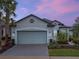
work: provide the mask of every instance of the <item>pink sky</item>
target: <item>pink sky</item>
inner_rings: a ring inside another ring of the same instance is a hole
[[[67,25],[72,25],[74,22],[75,18],[79,16],[79,0],[15,0],[18,2],[18,6],[16,12],[18,16],[16,19],[20,19],[28,15],[28,14],[32,14],[31,13],[41,17],[43,18],[47,18],[53,20],[55,19],[56,21],[56,19],[60,21],[61,22],[65,23]]]

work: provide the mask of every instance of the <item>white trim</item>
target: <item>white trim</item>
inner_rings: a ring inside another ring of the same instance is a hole
[[[15,28],[15,44],[17,44],[17,30]]]
[[[29,31],[33,30],[31,31],[35,31],[38,30],[36,31],[43,30],[41,31],[46,31],[48,30],[44,28],[34,27],[29,27],[25,28],[20,28],[15,30],[19,31],[23,31],[24,30]]]

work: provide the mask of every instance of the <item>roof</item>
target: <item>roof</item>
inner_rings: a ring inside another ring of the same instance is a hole
[[[61,29],[66,28],[64,29],[69,29],[69,31],[73,31],[73,28],[68,26],[63,26],[65,27],[58,27]]]
[[[39,17],[32,14],[29,15],[23,18],[16,22],[17,23],[31,16],[38,18],[38,19],[47,23],[49,24],[46,26],[51,27],[56,26],[52,23],[56,22],[60,24],[58,25],[61,25],[65,27],[66,27],[64,24],[59,21],[55,20],[54,21],[44,18],[43,19]]]
[[[16,23],[21,21],[31,16],[38,18],[38,19],[47,23],[51,23],[48,21],[50,20],[42,19],[39,17],[32,14],[29,15],[23,18],[16,22]]]
[[[63,27],[59,27],[62,28],[72,28],[68,26],[61,26]]]
[[[59,23],[59,25],[63,25],[64,27],[64,24],[59,21],[55,20],[51,22],[53,23],[52,24],[55,22]]]

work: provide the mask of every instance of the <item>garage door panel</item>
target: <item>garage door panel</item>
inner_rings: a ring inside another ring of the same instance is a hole
[[[19,45],[20,44],[46,44],[46,40],[47,42],[46,38],[47,40],[47,33],[44,31],[32,31],[34,32],[30,31],[32,32],[28,31],[30,32],[24,31],[19,31],[18,33],[17,31],[17,36],[19,37],[17,37]]]

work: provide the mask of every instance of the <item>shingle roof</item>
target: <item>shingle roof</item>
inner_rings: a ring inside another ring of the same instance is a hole
[[[66,27],[64,24],[59,21],[56,20],[52,21],[48,19],[44,18],[43,19],[35,15],[31,14],[23,18],[16,22],[17,23],[31,16],[38,18],[38,19],[47,23],[48,23],[48,25],[49,27],[54,26],[56,26],[52,23],[56,22],[60,24],[58,25],[64,25],[62,26]]]
[[[23,18],[16,22],[16,23],[21,21],[31,16],[35,17],[41,20],[42,21],[47,22],[45,23],[50,23],[49,20],[43,19],[42,19],[39,17],[32,14],[29,15]]]
[[[51,22],[53,23],[52,24],[55,22],[59,23],[59,25],[63,25],[64,27],[64,24],[59,21],[55,20]]]

